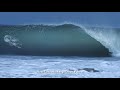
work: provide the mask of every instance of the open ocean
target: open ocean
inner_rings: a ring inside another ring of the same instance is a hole
[[[65,23],[64,24],[56,25],[46,25],[42,24],[38,25],[0,25],[0,78],[53,78],[119,78],[120,76],[120,43],[120,28],[102,27],[92,27],[80,25]]]

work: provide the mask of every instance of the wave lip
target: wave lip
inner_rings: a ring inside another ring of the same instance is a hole
[[[90,35],[90,36],[94,38],[98,41],[104,46],[107,48],[108,48],[109,52],[113,53],[112,54],[112,56],[119,57],[120,57],[120,38],[119,40],[120,34],[120,29],[118,28],[102,28],[104,27],[100,28],[102,27],[97,28],[99,27],[96,27],[92,28],[94,27],[90,28],[92,27],[89,28],[83,27],[86,33]]]
[[[86,32],[82,26],[78,26],[73,24],[63,24],[61,25],[1,25],[0,28],[1,32],[0,33],[0,44],[1,42],[0,51],[1,49],[0,54],[5,54],[30,55],[39,55],[52,56],[77,56],[94,57],[100,57],[109,56],[112,54],[108,51],[110,50],[104,46],[101,42],[91,35]],[[6,37],[7,34],[7,39]],[[7,40],[7,44],[6,42]]]

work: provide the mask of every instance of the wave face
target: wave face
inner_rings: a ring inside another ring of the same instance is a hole
[[[118,40],[119,42],[119,36],[118,38],[119,33],[118,33],[113,30],[108,30],[97,28],[90,27],[92,28],[86,28],[82,26],[78,26],[73,24],[63,24],[61,25],[0,25],[0,54],[22,55],[36,55],[55,56],[79,56],[98,57],[111,56],[111,52],[112,53],[116,55],[119,54],[120,49],[119,46],[120,46]]]

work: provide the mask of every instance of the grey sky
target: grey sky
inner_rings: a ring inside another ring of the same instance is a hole
[[[95,25],[94,24],[100,25],[117,26],[119,27],[120,25],[120,12],[0,12],[0,24],[24,24],[41,23],[56,23],[71,22],[76,23]]]

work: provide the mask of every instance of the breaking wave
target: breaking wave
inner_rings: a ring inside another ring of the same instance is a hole
[[[73,24],[69,24],[53,25],[46,25],[40,24],[42,25],[0,25],[0,54],[28,55],[44,55],[49,56],[53,55],[62,56],[82,56],[95,57],[114,56],[120,56],[120,40],[119,35],[120,37],[120,32],[119,28],[115,28],[95,27],[91,27]]]

